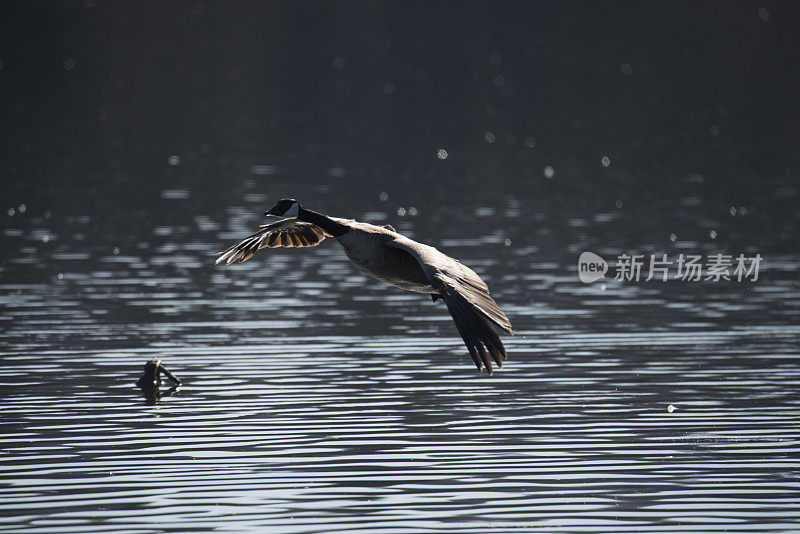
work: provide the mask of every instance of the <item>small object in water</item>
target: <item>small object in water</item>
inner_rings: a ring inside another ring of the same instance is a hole
[[[181,385],[181,381],[161,365],[161,360],[155,357],[145,364],[144,374],[137,382],[138,387],[158,387],[160,384],[160,380],[159,375],[163,373],[168,379],[176,383],[176,385]]]
[[[670,403],[667,407],[667,411],[670,413],[675,412],[673,411],[677,410],[677,407],[671,404]]]

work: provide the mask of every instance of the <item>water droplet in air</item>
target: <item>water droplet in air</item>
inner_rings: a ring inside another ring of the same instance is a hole
[[[43,243],[48,243],[50,239],[50,237],[48,235],[44,235],[42,238]]]
[[[494,52],[490,54],[489,59],[492,64],[496,66],[499,66],[502,62],[502,58],[499,53],[495,52]]]
[[[673,233],[672,232],[669,236],[669,240],[672,242],[676,242],[677,240],[677,235]]]
[[[609,167],[609,166],[611,162],[610,158],[607,156],[603,156],[601,159],[601,165],[604,167]]]
[[[119,255],[120,253],[120,248],[118,247],[114,247],[112,251],[114,255]]]
[[[335,165],[337,166],[332,167],[328,170],[329,176],[333,178],[340,178],[346,176],[346,169],[340,165]]]
[[[346,62],[344,58],[336,56],[332,61],[332,65],[336,70],[340,70],[344,68],[346,66]]]
[[[7,213],[9,217],[13,217],[15,215],[16,211],[14,207],[10,207],[9,209],[8,207]]]
[[[765,22],[769,21],[770,17],[770,15],[769,11],[764,7],[762,6],[758,8],[758,15],[761,20]]]
[[[667,411],[670,413],[675,412],[673,411],[677,410],[677,407],[671,404],[667,406]]]
[[[718,235],[716,231],[715,230],[711,230],[709,235],[711,239],[716,239],[717,235]]]
[[[58,275],[57,276],[59,280],[63,280],[64,277],[62,273],[58,273]]]
[[[731,216],[735,216],[737,213],[737,208],[733,206],[731,206],[729,210],[729,212]]]
[[[490,131],[487,131],[484,136],[484,140],[488,143],[494,143],[496,139],[496,137],[494,133]]]
[[[397,210],[397,214],[400,216],[405,216],[406,214],[406,209],[402,207],[398,207]]]
[[[548,179],[552,179],[554,177],[555,173],[555,172],[553,167],[548,165],[544,168],[543,173],[544,177]]]
[[[181,161],[181,160],[180,156],[176,155],[170,155],[168,159],[168,164],[173,167],[176,166],[180,165]]]
[[[448,153],[445,149],[441,148],[437,150],[436,154],[438,159],[443,160],[447,159],[448,155]]]
[[[387,192],[383,192],[379,193],[378,197],[380,201],[384,202],[388,200],[389,196]]]
[[[18,210],[20,214],[22,214],[26,213],[27,209],[27,206],[23,203],[22,203],[18,206]]]
[[[623,62],[620,67],[621,72],[626,76],[630,76],[632,73],[632,67],[629,63],[625,62]]]
[[[506,238],[504,241],[504,246],[506,247],[510,247],[512,242],[511,241],[510,239]]]
[[[418,210],[414,207],[409,207],[408,210],[408,214],[412,216],[416,216],[418,212]]]
[[[619,200],[619,199],[615,201],[615,207],[618,209],[622,209],[623,205],[623,204],[622,200]]]
[[[384,84],[383,89],[384,94],[389,95],[393,95],[396,91],[396,87],[393,83],[389,82],[388,82]]]
[[[535,147],[536,144],[536,140],[532,137],[528,137],[525,139],[525,143],[526,147],[531,148]]]

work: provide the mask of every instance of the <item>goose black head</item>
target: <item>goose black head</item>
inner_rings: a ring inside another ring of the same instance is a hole
[[[268,216],[270,215],[287,218],[298,217],[300,205],[296,200],[287,198],[279,201],[269,210],[264,214]]]

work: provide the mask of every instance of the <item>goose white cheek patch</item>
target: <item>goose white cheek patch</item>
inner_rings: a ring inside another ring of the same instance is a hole
[[[284,217],[290,218],[294,218],[298,216],[299,214],[299,204],[295,202],[284,214]]]

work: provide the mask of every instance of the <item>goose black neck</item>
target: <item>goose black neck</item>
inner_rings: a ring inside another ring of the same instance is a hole
[[[297,219],[314,224],[333,236],[338,237],[344,234],[348,229],[346,226],[333,220],[326,216],[316,212],[300,207],[299,208]]]

